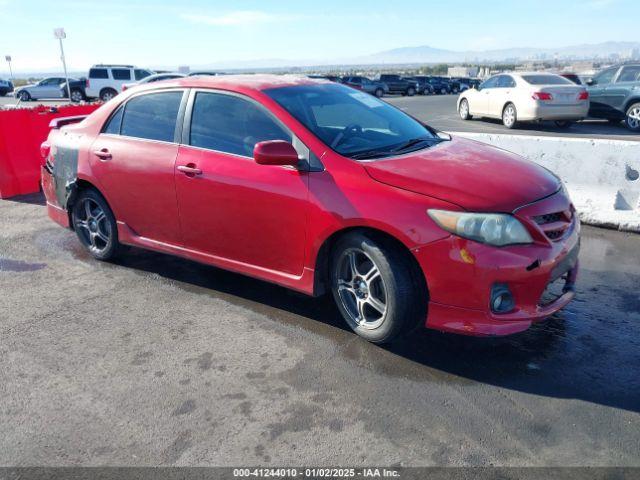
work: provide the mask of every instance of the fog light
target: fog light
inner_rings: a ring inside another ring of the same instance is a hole
[[[494,284],[492,287],[490,304],[491,310],[495,313],[507,313],[514,309],[515,303],[513,296],[506,284]]]

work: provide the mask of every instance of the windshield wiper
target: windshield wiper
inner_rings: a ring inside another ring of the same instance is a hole
[[[396,153],[410,148],[423,142],[434,140],[434,143],[438,141],[438,139],[419,137],[421,138],[417,138],[411,139],[409,140],[397,147],[389,151]]]
[[[357,153],[349,156],[351,158],[357,160],[370,159],[377,158],[381,158],[394,155],[392,153],[386,150],[373,149],[366,151]]]

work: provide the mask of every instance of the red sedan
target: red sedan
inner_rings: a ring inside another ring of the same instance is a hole
[[[80,241],[96,259],[108,260],[120,253],[123,244],[169,253],[283,285],[313,296],[331,292],[345,320],[354,331],[371,342],[387,342],[419,325],[445,331],[476,335],[505,335],[519,332],[564,307],[574,296],[580,226],[572,204],[558,178],[540,166],[499,149],[438,132],[375,97],[332,82],[298,77],[253,76],[189,77],[128,89],[86,118],[58,119],[42,149],[45,160],[42,177],[50,218],[75,230]]]

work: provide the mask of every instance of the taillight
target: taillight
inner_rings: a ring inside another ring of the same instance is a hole
[[[40,149],[40,153],[43,159],[45,160],[49,157],[51,149],[51,145],[47,142],[49,141],[45,141],[41,144]]]
[[[553,100],[553,97],[551,93],[545,92],[537,92],[533,93],[532,98],[535,100],[548,101]]]
[[[85,81],[85,88],[88,88],[86,89],[90,88],[90,80],[87,78]]]
[[[578,99],[579,100],[587,100],[589,99],[589,95],[588,91],[583,91],[579,94]]]
[[[126,86],[128,85],[123,84],[122,87],[122,92],[126,91],[128,87]]]

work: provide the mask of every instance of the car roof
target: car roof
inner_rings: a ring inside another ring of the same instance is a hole
[[[170,81],[176,85],[184,87],[197,88],[218,88],[232,90],[252,90],[259,91],[274,88],[301,85],[326,84],[334,84],[330,81],[325,79],[312,79],[305,76],[295,75],[245,74],[241,75],[200,76],[188,76]],[[168,84],[163,82],[165,87]]]

